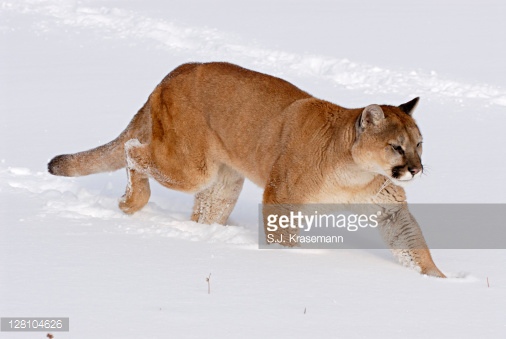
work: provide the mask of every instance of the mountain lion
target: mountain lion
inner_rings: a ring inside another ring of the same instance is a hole
[[[119,206],[127,214],[137,212],[147,203],[150,196],[149,176],[170,189],[195,193],[195,203],[191,219],[200,223],[226,223],[240,193],[245,177],[264,188],[263,206],[275,206],[279,204],[350,203],[393,204],[394,208],[380,226],[382,236],[402,264],[413,267],[423,274],[446,277],[435,265],[418,224],[408,210],[403,185],[422,174],[422,136],[411,115],[418,102],[418,97],[400,106],[372,105],[357,109],[348,109],[314,97],[284,80],[227,63],[188,63],[180,66],[167,75],[155,89],[124,131],[114,140],[100,147],[74,154],[55,156],[47,166],[51,174],[62,176],[80,176],[127,167],[128,183],[125,195],[120,199]]]

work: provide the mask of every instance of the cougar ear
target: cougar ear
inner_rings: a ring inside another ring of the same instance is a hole
[[[375,126],[379,124],[385,117],[384,113],[382,109],[379,105],[374,104],[366,107],[362,112],[359,125],[362,130],[370,126]]]
[[[415,98],[408,102],[400,105],[401,106],[398,106],[402,111],[411,116],[413,112],[417,106],[420,98],[418,97]]]

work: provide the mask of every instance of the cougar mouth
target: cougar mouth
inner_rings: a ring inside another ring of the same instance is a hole
[[[394,180],[395,179],[402,181],[407,181],[412,179],[412,175],[410,179],[406,176],[409,175],[410,177],[411,173],[410,173],[406,170],[405,169],[406,166],[404,165],[400,165],[402,166],[396,166],[392,168],[391,173],[392,173],[391,176]],[[401,171],[404,170],[405,170],[404,175],[403,173],[401,176]]]
[[[405,166],[399,166],[393,167],[391,173],[392,173],[390,179],[396,184],[400,186],[405,185],[411,182],[416,178],[420,176],[423,171],[423,166],[419,169],[411,170]]]

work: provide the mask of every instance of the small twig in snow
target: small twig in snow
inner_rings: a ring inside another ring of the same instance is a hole
[[[487,278],[487,286],[490,287],[489,282],[488,276]]]
[[[206,276],[206,281],[208,284],[208,293],[209,295],[211,291],[210,286],[210,282],[211,272],[207,278]]]

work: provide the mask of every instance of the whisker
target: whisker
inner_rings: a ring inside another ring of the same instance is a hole
[[[375,196],[375,197],[379,197],[378,196],[385,187],[390,183],[391,183],[391,182],[390,178],[386,177],[385,176],[385,181]]]
[[[423,165],[422,170],[422,175],[426,175],[430,174],[431,170],[431,167],[427,165]]]

